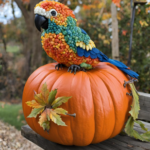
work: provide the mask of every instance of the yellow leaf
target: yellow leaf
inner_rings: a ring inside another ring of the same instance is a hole
[[[147,27],[148,25],[149,24],[145,21],[140,20],[139,22],[142,28],[143,27]]]
[[[47,109],[40,115],[39,119],[40,117],[38,124],[39,122],[40,126],[45,122],[48,120],[47,117]]]
[[[55,113],[59,114],[63,114],[65,115],[69,112],[62,108],[57,108],[53,111],[55,111]]]
[[[130,86],[132,91],[133,99],[132,107],[130,112],[129,112],[134,119],[135,121],[138,117],[139,111],[140,110],[139,99],[139,95],[135,87],[134,83],[129,83]]]
[[[43,97],[41,93],[39,94],[37,94],[36,91],[34,97],[37,102],[42,105],[46,105],[44,101],[43,102]]]
[[[104,3],[102,2],[101,1],[97,7],[100,9],[103,7],[104,7]]]
[[[45,109],[43,113],[41,114],[39,118],[40,118],[38,123],[39,123],[42,128],[47,131],[51,130],[50,129],[50,121],[49,123],[50,119],[49,117],[50,113],[50,109]]]
[[[65,97],[59,97],[55,100],[54,101],[52,104],[52,108],[56,108],[62,105],[62,104],[67,102],[71,97],[67,97],[63,96]]]
[[[48,84],[44,83],[41,89],[41,93],[43,97],[43,100],[47,105],[48,103],[49,90],[47,89],[47,85]]]
[[[65,122],[62,121],[61,117],[57,114],[56,113],[56,112],[51,109],[50,112],[51,110],[50,115],[50,119],[56,124],[62,126],[66,126]]]
[[[38,103],[34,100],[30,101],[26,102],[26,103],[29,107],[36,108],[42,108],[43,106]]]

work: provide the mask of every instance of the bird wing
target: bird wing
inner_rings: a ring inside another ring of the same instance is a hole
[[[76,43],[77,48],[77,52],[78,56],[82,57],[82,56],[86,57],[90,57],[89,56],[93,59],[97,58],[101,61],[107,61],[107,59],[110,59],[108,57],[99,50],[97,49],[93,41],[92,41],[90,38],[89,43],[87,46],[83,41]],[[80,28],[82,33],[86,35],[87,35],[86,31]]]
[[[88,57],[90,56],[93,60],[94,59],[98,58],[101,62],[108,62],[114,65],[120,69],[122,71],[132,77],[137,78],[138,78],[139,75],[135,72],[131,70],[130,69],[130,68],[126,66],[126,65],[121,62],[116,60],[110,59],[104,54],[99,50],[96,47],[93,41],[90,38],[89,44],[87,45],[83,42],[76,43],[77,48],[77,52],[78,56],[83,57],[81,56]],[[86,35],[88,34],[82,29],[81,28],[82,33]]]
[[[76,43],[76,46],[79,47],[80,47],[88,51],[91,50],[92,50],[92,48],[96,47],[94,42],[89,38],[88,44],[84,43],[86,42],[81,41]],[[80,28],[81,29],[81,33],[87,36],[88,36],[88,35],[85,30],[84,30]]]

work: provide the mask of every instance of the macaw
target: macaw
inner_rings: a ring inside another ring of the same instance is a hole
[[[56,65],[56,69],[62,68],[63,66],[64,65],[70,68],[67,70],[76,73],[76,71],[83,69],[91,69],[96,66],[99,62],[107,62],[113,64],[126,74],[134,78],[138,78],[139,75],[135,72],[129,69],[126,65],[121,62],[116,60],[110,59],[104,54],[99,50],[96,47],[96,46],[88,34],[84,30],[77,26],[77,21],[73,12],[73,11],[63,4],[59,3],[60,2],[51,1],[45,0],[47,1],[42,1],[36,5],[34,9],[35,19],[35,25],[40,32],[43,27],[43,31],[41,37],[42,46],[48,56],[52,58],[58,62],[58,65]]]

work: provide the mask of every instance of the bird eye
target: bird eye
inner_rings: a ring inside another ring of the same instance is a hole
[[[52,16],[56,17],[57,15],[57,11],[55,9],[51,9],[53,10],[50,10],[51,16]]]

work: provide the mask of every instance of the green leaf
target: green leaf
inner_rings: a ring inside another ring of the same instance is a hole
[[[45,82],[42,86],[41,91],[41,93],[43,97],[43,100],[47,105],[48,103],[49,90],[47,88],[47,84]]]
[[[129,136],[134,137],[136,139],[147,142],[150,142],[150,131],[143,133],[145,134],[140,134],[136,131],[133,129],[134,123],[135,122],[132,116],[128,119],[128,120],[125,127],[125,131],[128,135]],[[142,124],[142,123],[143,122],[139,123]],[[143,124],[142,126],[144,126]]]
[[[63,96],[65,97],[59,97],[55,100],[54,101],[52,104],[52,108],[56,108],[62,105],[62,104],[67,102],[71,97],[67,97]]]
[[[145,131],[148,131],[148,129],[144,127],[146,126],[140,121],[137,121],[136,119],[135,123],[139,124],[141,128]]]
[[[51,105],[55,99],[55,97],[57,93],[57,89],[54,90],[49,93],[48,100],[49,105]]]
[[[69,112],[62,108],[57,108],[53,110],[55,111],[55,113],[59,114],[63,114],[65,115]]]
[[[43,129],[44,130],[48,132],[49,132],[50,128],[50,122],[48,121],[44,122],[41,124],[41,126]]]
[[[58,114],[57,115],[55,111],[51,110],[50,117],[51,120],[56,124],[62,126],[66,126],[65,122],[63,122],[61,118]]]
[[[129,85],[130,85],[133,97],[133,101],[131,111],[129,112],[134,119],[135,121],[138,117],[139,111],[140,110],[139,99],[139,95],[135,87],[134,83],[129,83]]]
[[[38,114],[40,114],[44,109],[44,107],[40,108],[34,108],[31,113],[27,118],[32,118],[32,117],[36,118]]]

